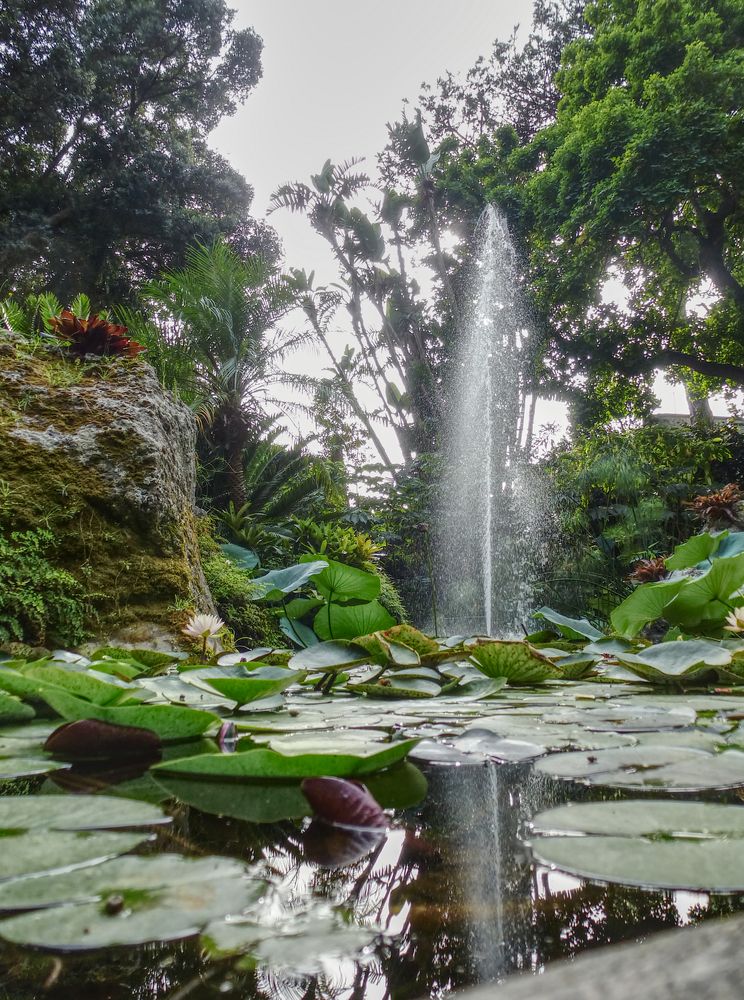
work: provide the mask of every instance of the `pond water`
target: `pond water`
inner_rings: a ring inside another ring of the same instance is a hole
[[[6,795],[26,791],[59,794],[102,792],[158,800],[174,819],[145,850],[237,858],[276,885],[284,913],[307,910],[308,926],[318,936],[269,942],[268,960],[207,959],[195,941],[60,956],[7,945],[0,951],[0,997],[15,1000],[85,996],[87,1000],[214,998],[222,996],[325,1000],[439,998],[473,983],[501,980],[518,971],[540,972],[550,961],[594,947],[727,913],[744,906],[744,896],[681,891],[661,891],[592,883],[532,862],[524,840],[528,821],[539,812],[568,801],[628,797],[626,793],[584,787],[535,772],[532,763],[498,763],[451,752],[449,762],[426,761],[438,751],[423,744],[419,760],[395,767],[388,782],[401,800],[420,797],[416,804],[394,810],[394,823],[383,838],[367,841],[357,832],[320,828],[307,818],[255,823],[237,817],[251,811],[265,790],[263,810],[272,808],[272,786],[230,784],[224,797],[206,795],[203,783],[181,781],[179,799],[154,790],[150,774],[83,768],[1,786]],[[350,925],[367,925],[383,932],[370,934],[359,959],[332,956],[334,931],[323,929],[329,906],[347,916]],[[203,809],[184,802],[201,796]],[[727,792],[721,800],[737,802],[736,792]]]

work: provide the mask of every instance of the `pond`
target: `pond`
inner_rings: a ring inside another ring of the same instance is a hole
[[[22,715],[33,703],[37,716],[5,725],[0,732],[0,768],[8,778],[0,788],[0,826],[6,837],[0,862],[1,998],[64,997],[83,989],[93,998],[217,997],[274,998],[439,998],[468,985],[542,970],[548,962],[591,948],[735,911],[744,904],[744,884],[736,860],[744,830],[739,791],[744,785],[744,755],[739,748],[744,691],[709,687],[674,693],[644,683],[551,680],[537,687],[486,688],[432,697],[377,699],[292,686],[236,708],[190,670],[117,682],[131,707],[107,708],[87,700],[84,722],[63,728],[44,706],[74,714],[60,691],[109,698],[104,661],[92,664],[59,661],[38,666],[5,664],[0,673],[6,688],[27,686]],[[389,817],[388,829],[333,826],[315,818],[297,779],[231,774],[236,766],[275,767],[278,759],[310,774],[342,769],[366,783]],[[93,735],[100,757],[110,713],[174,709],[149,723],[166,734],[187,698],[200,711],[230,711],[233,722],[212,736],[164,742],[155,756],[138,756],[120,740],[109,760],[81,760]],[[243,664],[221,668],[229,682],[246,680]],[[129,701],[134,690],[158,694],[160,705]]]

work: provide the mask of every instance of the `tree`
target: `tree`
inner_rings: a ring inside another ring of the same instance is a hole
[[[744,91],[744,7],[736,0],[599,0],[587,7],[586,17],[594,32],[566,47],[557,81],[562,97],[555,123],[540,132],[530,145],[511,154],[512,183],[523,183],[523,210],[529,226],[532,277],[546,331],[547,363],[554,376],[588,388],[594,417],[613,414],[601,399],[611,397],[616,411],[646,389],[655,367],[679,366],[714,382],[744,385],[744,197],[740,176],[744,147],[741,95]],[[622,282],[625,294],[618,303],[603,299],[603,287],[610,277]]]
[[[165,328],[165,335],[157,337],[159,353],[165,367],[176,378],[176,385],[197,410],[204,432],[225,467],[229,498],[238,509],[246,502],[244,455],[248,443],[265,420],[267,408],[281,406],[272,394],[277,384],[294,382],[305,387],[306,380],[288,375],[281,367],[283,358],[302,338],[276,329],[275,324],[294,304],[294,292],[285,279],[277,274],[274,266],[258,256],[243,260],[224,241],[209,246],[199,245],[186,251],[186,268],[168,272],[148,287],[149,298],[176,322]],[[147,333],[128,318],[139,340],[148,340]]]
[[[206,135],[247,96],[260,77],[261,40],[251,29],[233,30],[233,14],[222,0],[10,0],[0,12],[0,279],[17,289],[28,290],[44,285],[68,302],[77,291],[90,292],[96,305],[129,299],[131,286],[164,268],[181,266],[185,249],[196,237],[208,242],[219,234],[233,234],[240,242],[253,192],[243,178],[205,144]]]

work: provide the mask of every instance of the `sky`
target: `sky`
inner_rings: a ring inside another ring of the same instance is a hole
[[[273,191],[285,181],[308,181],[310,174],[318,172],[328,157],[336,163],[353,157],[365,158],[365,169],[374,176],[377,154],[387,142],[386,124],[400,119],[405,98],[414,103],[423,82],[434,83],[446,70],[464,74],[480,55],[487,56],[495,39],[507,39],[517,23],[525,34],[530,26],[532,0],[377,0],[373,3],[351,0],[232,0],[238,27],[251,26],[264,40],[262,80],[241,108],[214,131],[209,141],[254,187],[253,215],[264,217]],[[300,267],[316,272],[316,284],[329,283],[338,277],[327,246],[304,217],[281,209],[268,217],[283,242],[286,267]],[[687,412],[684,391],[657,378],[656,389],[665,412]],[[318,376],[325,364],[319,351],[308,349],[292,367]],[[566,423],[564,406],[545,401],[538,411],[538,422]]]

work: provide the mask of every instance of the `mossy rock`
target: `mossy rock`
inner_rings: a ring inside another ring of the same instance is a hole
[[[141,360],[108,360],[104,363],[71,362],[50,351],[29,352],[10,339],[0,341],[0,447],[4,456],[0,473],[0,533],[34,530],[41,524],[53,533],[55,543],[47,558],[59,569],[73,574],[83,591],[88,632],[104,636],[114,628],[143,621],[169,624],[175,607],[190,606],[201,611],[215,610],[200,564],[194,503],[196,429],[191,411],[160,386],[152,368]]]

